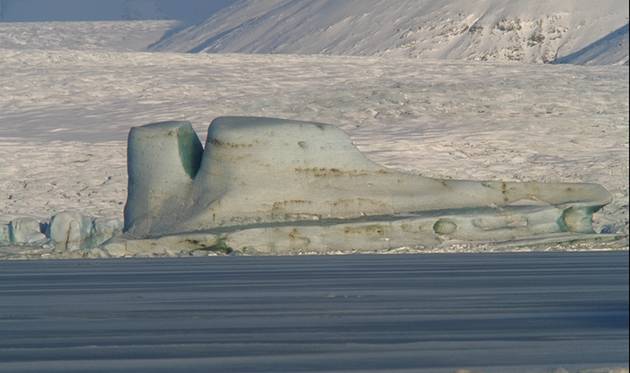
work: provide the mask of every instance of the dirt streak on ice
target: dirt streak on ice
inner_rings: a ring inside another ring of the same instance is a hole
[[[126,195],[125,138],[130,127],[167,119],[187,119],[203,136],[209,122],[218,115],[257,115],[326,122],[340,125],[370,158],[384,165],[438,177],[486,179],[599,182],[613,192],[616,200],[597,217],[597,225],[628,232],[628,68],[620,66],[602,67],[496,64],[351,57],[244,55],[202,55],[0,50],[0,220],[6,221],[16,216],[46,217],[63,209],[78,209],[91,215],[120,216]]]

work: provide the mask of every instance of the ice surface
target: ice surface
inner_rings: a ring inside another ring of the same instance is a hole
[[[8,226],[8,230],[10,241],[11,243],[20,244],[30,244],[46,240],[46,236],[41,232],[40,223],[37,219],[25,217],[23,218],[19,218],[12,220]]]
[[[93,228],[89,238],[89,245],[92,247],[96,247],[102,244],[107,241],[113,237],[118,235],[122,232],[123,228],[123,221],[119,219],[113,218],[95,218],[93,221]]]
[[[77,212],[61,212],[52,217],[49,228],[48,234],[51,240],[59,250],[77,250],[81,249],[83,245],[89,238],[92,233],[93,224],[92,219]]]
[[[130,133],[128,149],[129,195],[125,209],[125,226],[128,231],[133,224],[140,233],[148,233],[153,221],[158,219],[161,214],[166,213],[171,215],[175,221],[181,213],[181,207],[190,201],[190,182],[197,172],[203,149],[190,123],[184,122],[164,122],[145,127],[133,128]]]
[[[10,236],[9,225],[7,224],[0,224],[0,244],[4,243],[7,244],[11,242]]]
[[[63,211],[53,216],[48,220],[41,222],[37,219],[30,217],[24,217],[13,219],[8,225],[0,224],[0,245],[5,252],[7,247],[18,246],[13,252],[28,252],[42,248],[53,249],[60,253],[85,249],[92,249],[102,244],[113,237],[121,234],[123,226],[121,219],[111,218],[95,218],[83,215],[75,211]]]

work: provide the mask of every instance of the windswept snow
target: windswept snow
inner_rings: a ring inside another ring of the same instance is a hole
[[[170,119],[191,120],[199,133],[204,133],[209,122],[219,115],[257,115],[326,122],[340,126],[371,159],[388,167],[417,171],[428,176],[483,180],[488,179],[586,182],[600,183],[614,193],[615,201],[596,217],[597,229],[618,232],[628,231],[628,69],[622,66],[586,67],[567,65],[535,65],[429,61],[400,58],[301,56],[175,54],[0,50],[0,63],[0,152],[0,221],[19,216],[48,217],[62,210],[75,209],[92,216],[120,217],[126,194],[126,136],[130,127]]]
[[[377,55],[498,61],[549,62],[577,51],[605,36],[628,22],[628,3],[624,0],[606,0],[602,1],[572,0],[549,1],[545,0],[488,0],[480,1],[458,0],[254,0],[242,0],[210,16],[206,21],[176,33],[156,44],[152,49],[162,51],[223,53],[229,52],[356,55]]]

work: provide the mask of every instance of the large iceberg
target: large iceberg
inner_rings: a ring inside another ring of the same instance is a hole
[[[246,117],[222,117],[214,120],[209,127],[205,150],[189,122],[163,122],[132,128],[128,142],[128,163],[129,185],[124,224],[126,249],[131,241],[150,243],[154,248],[161,240],[169,245],[184,244],[210,249],[220,247],[274,253],[377,250],[406,246],[434,246],[449,242],[479,243],[554,242],[599,237],[592,229],[592,214],[611,201],[611,194],[600,185],[583,183],[558,183],[479,181],[437,179],[388,169],[370,161],[356,148],[345,133],[333,125],[268,118]]]

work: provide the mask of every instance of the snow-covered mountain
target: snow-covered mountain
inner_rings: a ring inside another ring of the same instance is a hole
[[[196,22],[204,19],[217,10],[235,1],[233,0],[101,0],[0,0],[0,21],[28,21],[32,22],[51,21],[101,21],[124,20],[145,20],[172,19],[188,22]]]
[[[628,23],[628,0],[527,0],[342,0],[238,0],[233,4],[223,9],[202,22],[173,34],[153,46],[152,50],[165,51],[223,53],[228,52],[363,55],[386,55],[425,58],[532,62],[550,62],[579,51]]]
[[[622,64],[628,65],[629,59],[628,51],[629,49],[629,26],[626,24],[610,34],[580,50],[558,60],[557,63],[567,63],[589,65],[599,65]]]

